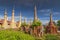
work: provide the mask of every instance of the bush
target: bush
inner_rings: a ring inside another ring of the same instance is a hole
[[[24,22],[24,23],[21,24],[21,27],[26,26],[28,26],[28,24]]]
[[[22,33],[24,32],[19,31],[7,30],[2,30],[4,31],[0,31],[0,40],[35,40],[35,38],[27,34]]]
[[[41,22],[39,21],[34,22],[32,23],[32,27],[34,27],[41,26]]]

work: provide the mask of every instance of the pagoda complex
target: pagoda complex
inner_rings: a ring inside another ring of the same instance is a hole
[[[50,21],[47,27],[46,28],[46,33],[53,34],[57,34],[57,28],[54,24],[52,18],[52,13],[50,13]]]

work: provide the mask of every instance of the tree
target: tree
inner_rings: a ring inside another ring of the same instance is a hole
[[[60,20],[57,21],[57,26],[60,26]]]
[[[60,20],[58,20],[57,23],[58,28],[60,31]]]
[[[55,21],[54,20],[53,22],[56,27],[57,25]]]

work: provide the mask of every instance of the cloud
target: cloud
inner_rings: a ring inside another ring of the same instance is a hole
[[[14,17],[15,21],[19,21],[20,17],[21,16],[16,16]],[[27,18],[26,16],[26,20],[29,21],[30,19],[33,20],[33,18],[29,17],[31,18]],[[8,20],[11,21],[11,16],[8,16]],[[22,21],[23,21],[25,17],[22,17]],[[2,19],[2,16],[0,16],[2,20],[3,19],[5,18],[3,17]]]
[[[43,18],[39,18],[42,20],[49,20],[49,17],[41,17]]]
[[[16,16],[14,17],[15,21],[19,21],[20,17],[18,16]],[[8,16],[8,20],[10,21],[11,20],[11,16]],[[22,18],[23,20],[23,17]]]
[[[40,10],[40,12],[45,12],[43,13],[47,12],[50,12],[50,9],[42,9],[44,10]]]
[[[50,20],[41,20],[42,24],[47,24],[49,21]]]
[[[50,20],[41,20],[42,24],[45,25],[48,23],[49,23]],[[58,20],[52,20],[57,23]]]
[[[49,15],[50,11],[50,9],[41,9],[43,10],[38,10],[38,13],[42,13],[40,14],[45,17],[49,17],[50,13]]]
[[[4,19],[5,18],[1,15],[0,14],[0,19]]]
[[[53,15],[60,15],[60,12],[53,12]]]

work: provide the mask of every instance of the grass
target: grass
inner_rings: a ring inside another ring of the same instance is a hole
[[[24,32],[12,30],[0,30],[0,40],[60,40],[60,35],[55,35],[47,34],[41,37],[34,37],[30,35],[24,33]]]
[[[7,30],[4,30],[0,31],[0,40],[35,40],[35,38],[27,34],[22,33],[24,32],[19,31]]]

